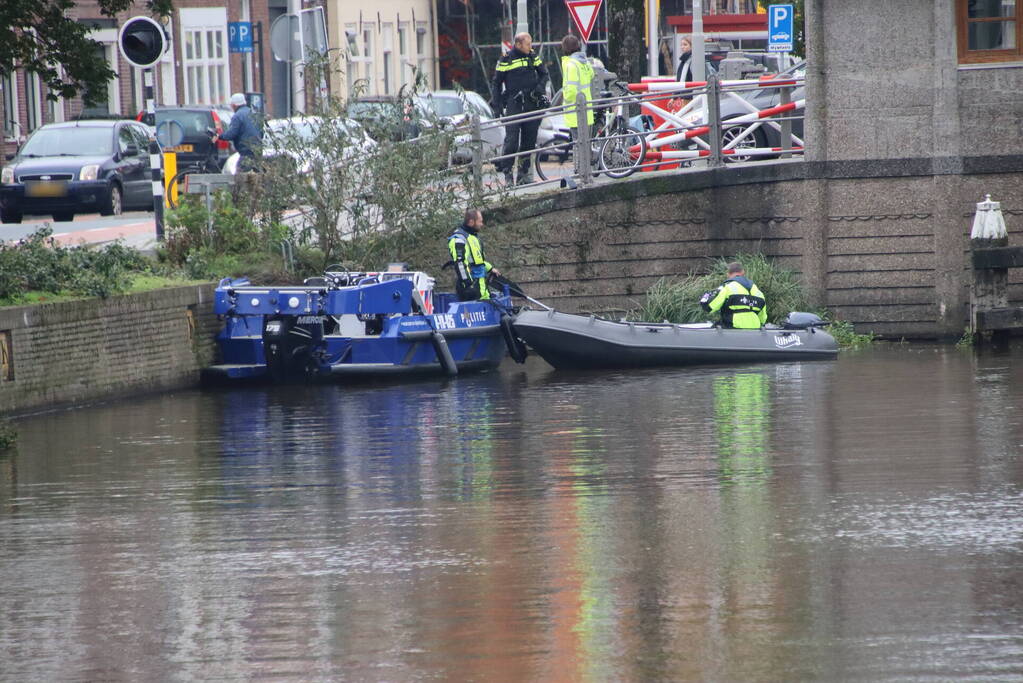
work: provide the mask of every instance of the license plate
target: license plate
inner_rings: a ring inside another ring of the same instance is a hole
[[[182,145],[173,146],[165,148],[165,151],[172,152],[176,152],[180,153],[182,152],[189,153],[193,152],[193,144],[180,144]]]
[[[64,181],[27,181],[25,188],[25,193],[28,197],[41,198],[63,197],[67,195],[67,183]]]

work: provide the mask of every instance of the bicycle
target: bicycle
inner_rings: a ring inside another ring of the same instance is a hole
[[[193,162],[179,170],[171,180],[167,183],[166,194],[168,206],[172,209],[176,209],[180,205],[180,201],[182,182],[189,175],[195,173],[218,173],[221,171],[213,157]],[[216,131],[207,128],[207,132],[211,138]]]
[[[192,163],[180,170],[176,174],[167,184],[166,191],[167,203],[171,209],[176,209],[180,204],[180,199],[184,185],[185,178],[189,175],[194,174],[218,173],[219,169],[213,168],[209,160]]]
[[[642,163],[647,151],[647,143],[643,134],[629,126],[625,113],[627,104],[624,100],[613,104],[605,101],[615,97],[620,97],[629,93],[626,82],[614,81],[610,86],[619,92],[617,96],[611,89],[601,90],[599,103],[594,112],[594,133],[591,139],[591,165],[594,169],[594,176],[603,173],[612,178],[623,178],[632,174]],[[568,168],[567,163],[574,151],[574,141],[555,136],[550,144],[537,148],[532,155],[532,164],[541,180],[551,180],[576,174],[575,164]],[[545,168],[540,162],[552,155],[556,156],[559,163],[557,169]]]

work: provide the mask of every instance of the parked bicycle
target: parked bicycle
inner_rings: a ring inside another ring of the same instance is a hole
[[[591,138],[591,165],[594,175],[603,173],[612,178],[623,178],[632,174],[641,164],[646,153],[647,144],[643,134],[629,126],[627,112],[628,100],[611,101],[629,94],[627,84],[621,81],[613,81],[607,90],[601,91],[594,113],[593,134]],[[540,180],[552,180],[576,174],[574,156],[575,142],[556,138],[549,144],[536,149],[532,157],[532,164]],[[555,164],[547,163],[546,168],[542,161],[555,158]]]
[[[187,183],[186,176],[193,174],[220,173],[220,169],[213,157],[193,162],[178,170],[174,177],[167,183],[166,192],[168,206],[173,209],[177,208],[180,204],[180,198]],[[207,128],[207,134],[212,138],[215,132]]]

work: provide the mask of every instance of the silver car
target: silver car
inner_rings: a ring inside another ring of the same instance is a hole
[[[416,96],[416,103],[427,115],[453,127],[456,132],[451,159],[452,163],[469,163],[472,158],[470,123],[470,115],[476,114],[480,117],[483,145],[482,153],[484,160],[501,154],[505,136],[504,126],[493,123],[495,117],[489,105],[478,93],[471,91],[439,90]]]

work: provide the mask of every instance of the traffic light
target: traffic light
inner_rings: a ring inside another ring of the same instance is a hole
[[[126,60],[135,66],[143,68],[151,67],[160,59],[167,47],[167,40],[162,26],[151,18],[139,16],[129,19],[121,28],[118,42],[121,53]]]

